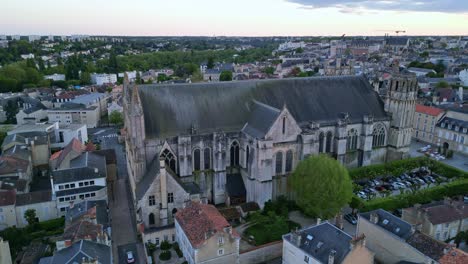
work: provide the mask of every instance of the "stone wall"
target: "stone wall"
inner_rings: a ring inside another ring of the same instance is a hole
[[[282,252],[283,242],[281,241],[276,241],[260,246],[254,248],[240,253],[240,263],[247,264],[253,264],[262,263],[282,256]]]

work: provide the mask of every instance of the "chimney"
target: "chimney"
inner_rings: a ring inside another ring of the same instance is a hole
[[[379,220],[379,215],[378,217],[377,213],[373,212],[370,214],[370,222],[374,224],[377,224]]]
[[[334,264],[334,260],[336,253],[336,251],[335,250],[331,250],[329,254],[328,260],[328,264]]]
[[[321,222],[321,218],[317,218],[317,224],[315,225],[319,225]]]

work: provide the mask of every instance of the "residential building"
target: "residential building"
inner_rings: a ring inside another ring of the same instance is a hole
[[[111,101],[113,102],[109,104],[107,108],[107,112],[109,116],[112,112],[116,111],[120,113],[124,112],[123,111],[123,106],[122,106],[117,102],[119,101]]]
[[[16,191],[12,190],[8,190],[8,191],[1,190],[0,193],[0,230],[4,230],[6,228],[17,225],[16,224],[15,208],[16,198]]]
[[[16,219],[16,227],[24,227],[28,225],[28,223],[24,216],[25,212],[30,209],[34,210],[36,214],[37,220],[40,222],[58,218],[59,216],[57,209],[56,201],[52,198],[52,192],[48,190],[49,191],[38,191],[21,194],[16,195],[15,211]]]
[[[403,209],[402,215],[402,219],[413,225],[420,225],[421,232],[431,237],[441,241],[445,241],[455,237],[459,232],[468,230],[468,207],[463,200],[459,201],[446,198],[445,200],[422,205],[418,204],[413,207]]]
[[[430,73],[436,74],[436,71],[432,69],[419,68],[415,67],[410,67],[406,69],[408,70],[408,71],[416,74],[417,77],[421,76],[425,76]]]
[[[452,247],[439,261],[440,264],[461,264],[468,263],[468,253],[462,250]]]
[[[283,249],[282,264],[289,264],[303,263],[314,264],[351,263],[370,264],[374,264],[374,254],[366,246],[366,240],[364,236],[354,238],[347,234],[342,230],[327,222],[323,222],[315,226],[308,227],[285,235],[283,235]]]
[[[0,237],[0,263],[5,264],[11,264],[13,263],[11,258],[10,249],[8,241],[4,241],[2,237]]]
[[[195,202],[189,202],[186,207],[178,211],[175,216],[175,221],[176,239],[183,253],[185,258],[189,264],[208,263],[239,263],[239,248],[240,236],[214,206]]]
[[[209,82],[218,82],[220,79],[221,71],[218,69],[206,69],[203,74],[203,80]]]
[[[66,77],[65,79],[65,74],[60,74],[54,73],[56,74],[49,75],[45,75],[44,78],[45,80],[50,79],[48,80],[59,81],[65,81]]]
[[[70,108],[51,109],[47,111],[49,122],[57,122],[60,124],[86,124],[88,128],[93,128],[97,127],[100,121],[100,115],[99,108],[95,106],[89,107],[74,107],[70,106]]]
[[[436,125],[444,114],[445,112],[444,110],[439,108],[417,104],[416,105],[415,121],[413,124],[413,137],[417,140],[424,142],[430,143],[434,143],[435,135],[435,131]]]
[[[49,164],[48,162],[50,155],[50,149],[49,137],[47,133],[43,132],[22,132],[20,133],[7,135],[4,140],[2,144],[2,150],[4,156],[10,156],[22,159],[32,164],[32,166],[36,167]]]
[[[92,83],[98,85],[111,84],[115,84],[117,81],[117,75],[115,74],[100,74],[94,73],[92,74],[91,75],[91,79]]]
[[[72,160],[78,157],[83,153],[85,149],[85,145],[77,138],[73,138],[62,150],[56,152],[51,156],[49,161],[49,165],[52,170],[67,169],[71,167],[71,160]]]
[[[46,121],[47,119],[47,111],[44,109],[37,107],[30,107],[32,108],[25,109],[21,109],[16,115],[17,124],[22,124],[31,123],[33,124]]]
[[[440,119],[436,125],[435,134],[435,138],[434,142],[439,146],[441,146],[443,154],[448,150],[457,151],[463,153],[468,154],[468,112],[459,111],[452,109],[447,111],[446,115]]]
[[[55,252],[53,256],[49,257],[44,257],[40,259],[39,264],[61,264],[65,263],[88,264],[110,264],[114,263],[112,256],[111,247],[101,244],[86,240],[80,240],[71,246]]]
[[[365,235],[366,239],[366,244],[369,249],[374,252],[376,261],[383,263],[387,263],[391,264],[404,262],[432,264],[438,262],[447,252],[448,245],[442,242],[436,240],[418,231],[410,224],[386,211],[381,209],[359,214],[356,235]]]
[[[51,180],[52,192],[57,201],[57,206],[60,215],[64,215],[70,203],[79,202],[85,200],[107,200],[107,185],[106,178],[107,174],[105,157],[88,152],[86,152],[75,158],[70,160],[70,168],[54,170],[51,173]]]
[[[465,70],[460,71],[458,75],[459,78],[462,82],[464,86],[468,86],[468,69],[463,69]]]
[[[89,141],[87,130],[87,125],[85,124],[80,124],[76,123],[78,124],[60,124],[58,130],[58,136],[57,141],[51,144],[51,148],[63,148],[69,144],[73,139],[76,139],[82,143],[80,144],[84,144]]]
[[[107,112],[108,101],[110,100],[110,96],[109,94],[101,93],[89,93],[91,94],[86,94],[78,96],[71,100],[70,103],[73,104],[81,105],[87,108],[92,107],[97,107],[99,112],[100,116],[104,116]]]

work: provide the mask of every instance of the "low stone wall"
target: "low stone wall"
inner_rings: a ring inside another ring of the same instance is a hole
[[[240,263],[244,264],[256,264],[265,262],[282,256],[282,248],[283,244],[282,240],[273,242],[253,248],[246,251],[240,252]]]

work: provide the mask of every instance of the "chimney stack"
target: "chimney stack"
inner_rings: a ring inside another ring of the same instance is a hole
[[[374,224],[377,224],[379,220],[379,215],[378,217],[377,213],[373,212],[370,214],[370,222]]]
[[[334,260],[336,253],[336,251],[335,250],[331,250],[329,254],[328,260],[328,264],[334,264]]]

